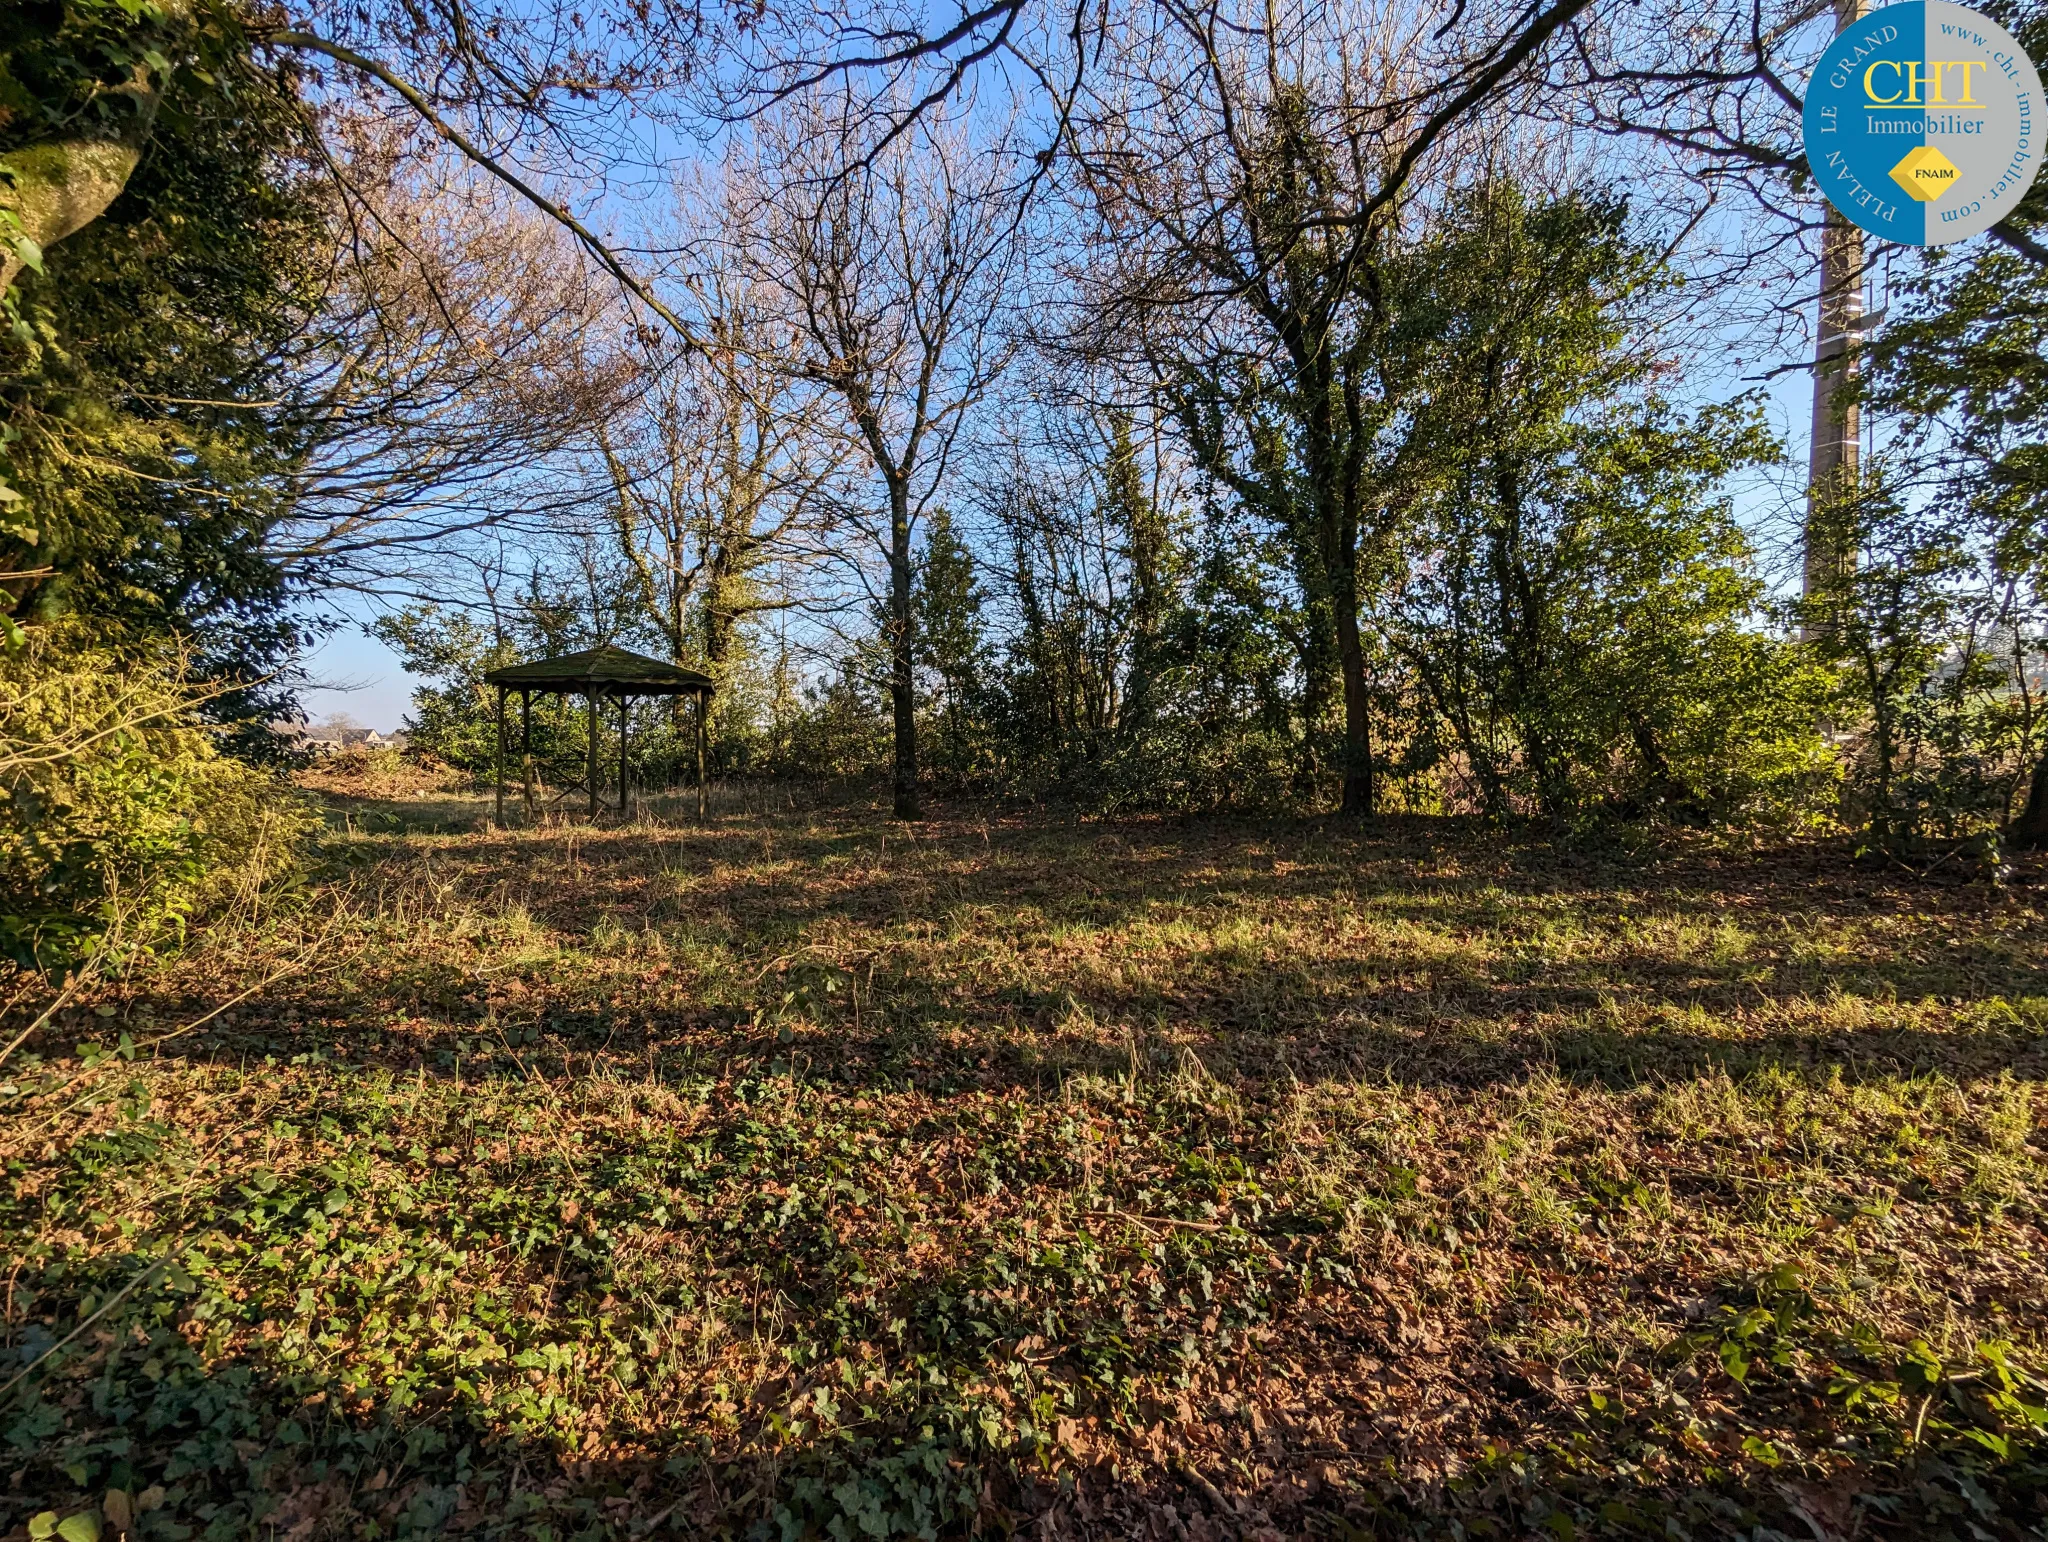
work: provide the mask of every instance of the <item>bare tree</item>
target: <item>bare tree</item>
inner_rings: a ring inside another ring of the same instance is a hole
[[[538,532],[567,518],[601,488],[579,469],[590,426],[616,415],[632,384],[629,329],[612,298],[576,260],[558,229],[448,157],[425,158],[378,126],[359,119],[332,136],[347,165],[335,206],[336,256],[326,307],[296,342],[289,396],[277,406],[282,438],[303,448],[286,472],[289,515],[270,535],[274,560],[324,587],[403,593],[424,583],[422,573],[464,537],[500,524]]]
[[[1008,288],[1023,258],[1022,228],[1011,196],[1014,167],[1004,143],[976,147],[956,126],[929,116],[874,155],[857,138],[866,121],[845,99],[789,114],[774,126],[763,153],[776,169],[764,178],[756,237],[749,247],[800,333],[795,372],[833,393],[849,437],[862,451],[883,494],[881,511],[849,515],[871,540],[886,569],[886,595],[879,597],[891,673],[895,814],[907,820],[920,817],[915,711],[914,558],[917,521],[937,490],[968,418],[1011,356],[1012,345],[1001,324]]]
[[[797,571],[817,566],[831,537],[837,503],[831,495],[850,447],[830,417],[831,402],[788,368],[798,349],[795,329],[740,267],[733,243],[690,280],[701,346],[689,353],[642,361],[644,383],[632,413],[598,422],[594,431],[614,489],[614,534],[633,567],[649,615],[675,660],[699,662],[720,679],[729,667],[739,629],[748,618],[802,603]],[[781,569],[774,583],[762,582],[769,568]]]

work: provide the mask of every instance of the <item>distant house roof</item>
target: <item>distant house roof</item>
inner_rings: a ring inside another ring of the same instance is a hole
[[[378,748],[403,749],[409,745],[409,736],[402,731],[387,733],[369,728],[277,722],[270,725],[271,732],[302,751],[324,753],[354,748]]]
[[[489,684],[510,689],[545,692],[610,695],[649,695],[712,694],[715,682],[706,674],[607,645],[567,655],[509,666],[489,672],[484,678]]]

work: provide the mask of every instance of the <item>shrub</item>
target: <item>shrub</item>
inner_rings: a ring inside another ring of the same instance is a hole
[[[314,818],[309,804],[276,775],[226,757],[194,711],[209,693],[192,681],[182,655],[125,656],[68,631],[38,628],[0,664],[0,955],[23,967],[66,969],[98,953],[135,952],[180,936],[188,919],[204,905],[249,898],[291,866]]]

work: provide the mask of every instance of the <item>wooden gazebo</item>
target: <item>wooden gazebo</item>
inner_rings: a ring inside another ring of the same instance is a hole
[[[628,702],[638,696],[695,696],[695,752],[699,818],[705,814],[706,713],[715,682],[706,674],[607,645],[567,655],[505,667],[488,673],[485,681],[496,688],[496,817],[504,823],[506,726],[505,710],[508,693],[518,691],[521,701],[521,747],[525,804],[530,816],[534,811],[535,796],[531,738],[531,701],[534,694],[584,695],[590,704],[586,779],[590,814],[599,812],[598,763],[599,700],[609,698],[619,701],[619,807],[622,818],[631,809],[628,775]]]

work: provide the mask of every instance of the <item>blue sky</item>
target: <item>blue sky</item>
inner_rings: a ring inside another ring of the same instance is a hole
[[[302,706],[314,722],[336,714],[351,717],[364,726],[389,731],[400,728],[410,707],[411,693],[419,682],[405,671],[399,658],[352,621],[307,655],[307,673],[316,686],[301,693]]]

